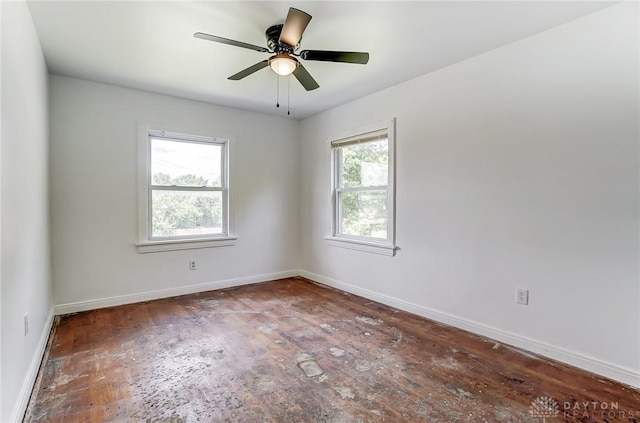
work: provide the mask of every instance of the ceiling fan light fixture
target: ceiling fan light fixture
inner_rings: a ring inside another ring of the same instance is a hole
[[[286,76],[294,72],[298,65],[298,61],[294,58],[287,54],[283,53],[279,53],[269,59],[269,65],[275,73],[282,76]]]

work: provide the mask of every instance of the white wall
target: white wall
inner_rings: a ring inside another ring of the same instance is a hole
[[[7,422],[21,418],[39,365],[43,347],[50,327],[52,314],[49,235],[48,174],[48,116],[47,69],[28,7],[24,2],[3,2],[1,22],[2,55],[1,130],[1,262],[1,355],[2,391],[0,421]],[[23,315],[29,313],[29,335],[23,336]]]
[[[302,267],[308,277],[508,342],[640,386],[639,190],[638,67],[638,3],[624,3],[304,120],[301,124],[301,227]],[[327,246],[322,237],[330,233],[330,159],[328,138],[333,134],[396,116],[397,122],[397,243],[401,249],[394,258]],[[515,304],[516,287],[531,289],[529,306]]]
[[[59,76],[50,76],[50,177],[54,302],[65,311],[269,278],[304,268],[306,276],[515,344],[640,386],[640,332],[638,154],[638,4],[625,3],[318,115],[301,122]],[[51,309],[48,267],[46,67],[25,4],[9,2],[2,5],[2,214],[2,280],[2,422],[11,414],[25,384]],[[145,254],[137,254],[137,121],[233,137],[236,147],[233,188],[237,246]],[[328,138],[333,134],[392,117],[397,117],[397,239],[401,250],[392,258],[327,246],[323,238],[330,231]],[[531,289],[530,306],[515,305],[515,287]],[[30,312],[31,334],[22,338],[22,315]],[[188,259],[198,260],[198,271],[188,271]]]
[[[52,248],[55,304],[64,306],[59,312],[214,288],[219,286],[261,280],[296,273],[298,262],[297,142],[299,125],[297,121],[55,75],[50,77],[51,145]],[[240,238],[235,246],[179,251],[139,254],[134,245],[137,241],[137,165],[138,121],[201,134],[231,137],[235,145],[235,157],[231,157],[232,174],[231,185],[232,204],[235,208],[235,232]],[[196,259],[198,270],[188,271],[188,259]],[[121,300],[100,301],[118,296],[126,296]]]

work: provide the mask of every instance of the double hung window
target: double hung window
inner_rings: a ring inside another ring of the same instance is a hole
[[[354,135],[332,141],[332,181],[333,218],[332,239],[337,240],[384,245],[393,249],[394,237],[394,120],[376,125],[377,129],[365,132],[359,132]]]
[[[147,129],[143,146],[145,159],[141,204],[141,243],[182,242],[225,239],[229,237],[229,192],[228,169],[229,140],[220,138],[190,135]]]

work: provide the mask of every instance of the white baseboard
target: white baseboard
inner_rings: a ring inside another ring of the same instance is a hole
[[[145,292],[77,302],[55,305],[55,314],[60,315],[108,307],[134,303],[171,297],[245,285],[292,277],[299,276],[300,270],[288,270],[274,273],[231,279],[200,284]]]
[[[55,315],[59,315],[95,309],[177,296],[263,282],[290,277],[301,276],[316,282],[348,292],[421,316],[465,330],[571,365],[635,387],[640,389],[640,372],[610,363],[516,334],[403,300],[365,289],[304,270],[289,270],[280,272],[180,287],[78,302],[57,305],[54,309]],[[21,398],[25,395],[28,402],[29,389],[26,393],[21,392]],[[42,352],[46,343],[46,337],[41,343]],[[51,327],[52,316],[50,317],[47,330]],[[38,360],[33,378],[37,375]],[[42,357],[41,351],[38,358]]]
[[[36,348],[29,366],[27,374],[22,385],[17,399],[11,415],[11,422],[22,422],[23,418],[28,406],[29,402],[45,351],[54,320],[54,310],[51,309],[46,321]]]
[[[301,270],[299,275],[313,281],[379,302],[396,308],[483,336],[562,362],[635,387],[640,389],[640,372],[590,357],[519,335],[473,321],[399,299],[378,293],[307,271]]]

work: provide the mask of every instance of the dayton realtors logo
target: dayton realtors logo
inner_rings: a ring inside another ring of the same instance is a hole
[[[543,397],[539,397],[533,400],[530,407],[530,412],[532,416],[536,417],[541,418],[543,423],[546,423],[546,419],[558,416],[559,412],[559,406],[557,402],[553,398],[544,396]]]
[[[640,416],[640,412],[631,410],[621,410],[618,402],[578,401],[565,401],[560,404],[555,399],[545,396],[534,398],[530,406],[530,414],[534,417],[540,418],[545,423],[558,416],[583,420],[587,418],[595,419],[598,421],[607,421],[620,418],[633,419]]]
[[[618,402],[578,401],[574,401],[572,402],[565,402],[562,404],[563,414],[566,417],[573,417],[581,420],[587,418],[602,419],[602,421],[609,421],[609,419],[633,419],[636,417],[640,416],[637,410],[621,410]]]

